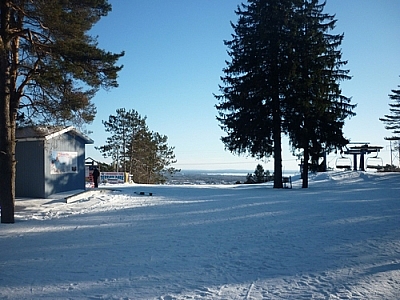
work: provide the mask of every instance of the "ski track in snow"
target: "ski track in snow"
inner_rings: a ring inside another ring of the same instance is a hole
[[[209,299],[400,299],[400,175],[356,172],[332,172],[310,176],[310,189],[301,189],[301,181],[294,181],[294,189],[276,190],[267,185],[198,186],[128,185],[115,186],[116,192],[94,194],[66,203],[61,199],[18,199],[16,205],[16,223],[12,225],[0,224],[0,299],[158,299],[162,300]],[[136,195],[139,191],[152,192],[153,196]]]

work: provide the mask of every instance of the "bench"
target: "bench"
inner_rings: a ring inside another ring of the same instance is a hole
[[[290,188],[291,190],[292,186],[292,183],[291,176],[286,176],[282,177],[283,188],[288,188],[288,189]]]

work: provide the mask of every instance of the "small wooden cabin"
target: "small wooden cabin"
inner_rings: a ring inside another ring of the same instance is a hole
[[[39,127],[25,127],[17,129],[16,134],[16,197],[23,197],[47,198],[51,195],[57,193],[85,189],[85,145],[94,142],[73,127],[59,127],[41,126]]]

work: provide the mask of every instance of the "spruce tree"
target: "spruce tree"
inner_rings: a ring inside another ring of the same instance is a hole
[[[400,134],[400,89],[398,90],[391,90],[392,94],[389,94],[389,98],[395,103],[389,103],[390,108],[389,110],[391,114],[385,115],[384,118],[380,118],[380,120],[386,124],[385,129],[390,130],[391,130],[393,134],[398,135]],[[400,88],[400,84],[398,87]]]
[[[238,21],[236,25],[232,24],[235,33],[230,41],[225,41],[231,60],[223,70],[226,76],[220,77],[224,84],[220,89],[221,94],[216,96],[219,103],[216,107],[219,112],[218,118],[221,127],[227,134],[222,140],[228,150],[238,154],[249,154],[254,157],[261,158],[273,155],[274,159],[275,188],[282,188],[282,159],[281,148],[283,96],[286,90],[289,71],[291,63],[288,59],[288,53],[290,49],[291,37],[292,15],[295,1],[287,0],[250,0],[248,5],[243,4],[235,11],[238,16]]]
[[[62,1],[48,0],[23,1],[19,0],[1,0],[0,5],[0,152],[0,167],[1,173],[0,187],[1,223],[14,223],[15,181],[15,132],[18,118],[22,123],[53,123],[58,125],[70,122],[82,124],[93,120],[95,111],[91,99],[99,88],[111,88],[117,86],[117,73],[123,68],[115,65],[123,53],[115,54],[99,49],[96,39],[88,34],[93,25],[111,10],[111,5],[105,0],[68,0]]]
[[[351,79],[348,75],[349,71],[341,69],[347,62],[341,59],[341,52],[338,48],[343,40],[343,34],[332,35],[328,32],[334,29],[336,21],[333,16],[323,13],[325,3],[319,4],[317,0],[304,1],[302,6],[297,12],[295,16],[301,26],[298,27],[293,45],[292,61],[293,61],[293,74],[287,96],[287,106],[285,112],[285,125],[294,149],[303,149],[303,188],[308,188],[308,174],[310,157],[314,164],[318,163],[318,158],[323,151],[329,151],[337,147],[343,147],[348,142],[343,135],[343,127],[345,118],[354,115],[353,110],[355,105],[350,104],[350,99],[342,95],[339,85],[339,81]]]
[[[308,162],[310,157],[315,164],[322,151],[328,151],[346,144],[342,129],[346,118],[353,115],[354,105],[350,104],[350,99],[342,95],[339,85],[339,81],[349,79],[348,71],[340,69],[347,63],[341,60],[341,52],[338,48],[342,41],[344,35],[332,35],[328,32],[335,27],[334,17],[323,13],[325,3],[319,4],[317,0],[253,0],[236,11],[239,17],[238,25],[232,25],[235,32],[231,41],[225,41],[232,59],[224,70],[225,76],[221,78],[225,86],[220,86],[221,95],[216,96],[220,103],[216,106],[219,111],[219,120],[222,128],[229,134],[221,139],[231,152],[243,153],[247,152],[256,157],[274,156],[275,187],[282,188],[281,134],[288,134],[294,151],[303,149],[304,162],[303,187],[308,187]]]
[[[258,164],[256,167],[255,172],[254,170],[254,175],[256,179],[256,182],[259,183],[265,182],[265,172],[263,167],[261,166],[263,165]]]

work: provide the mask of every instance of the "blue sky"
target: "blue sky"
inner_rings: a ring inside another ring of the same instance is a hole
[[[236,23],[237,18],[233,11],[243,1],[229,0],[110,0],[114,10],[95,26],[92,33],[98,36],[99,47],[114,52],[126,51],[120,62],[125,68],[119,73],[119,87],[108,91],[101,91],[93,98],[97,109],[96,120],[86,128],[94,132],[90,136],[96,144],[87,146],[87,156],[107,162],[94,147],[104,145],[107,135],[101,122],[106,119],[119,108],[133,109],[143,116],[147,116],[147,124],[151,130],[167,136],[169,145],[174,147],[178,162],[175,167],[183,169],[236,169],[253,171],[259,162],[268,170],[273,170],[273,159],[261,162],[245,156],[240,157],[224,150],[224,146],[220,139],[224,134],[216,120],[217,111],[215,107],[216,101],[212,94],[219,92],[218,86],[226,60],[229,60],[223,40],[229,40],[233,32],[229,21]],[[400,84],[400,15],[400,0],[369,1],[365,0],[327,0],[325,12],[336,15],[338,22],[334,32],[346,34],[342,45],[343,59],[347,60],[352,80],[341,83],[343,94],[352,97],[353,103],[357,103],[356,116],[347,120],[344,130],[346,136],[355,142],[361,141],[383,146],[381,154],[386,164],[390,162],[388,142],[383,138],[392,135],[378,119],[389,112],[389,92]],[[288,141],[283,139],[283,170],[298,170],[298,162],[291,154]],[[330,166],[334,165],[335,158],[331,157]]]

